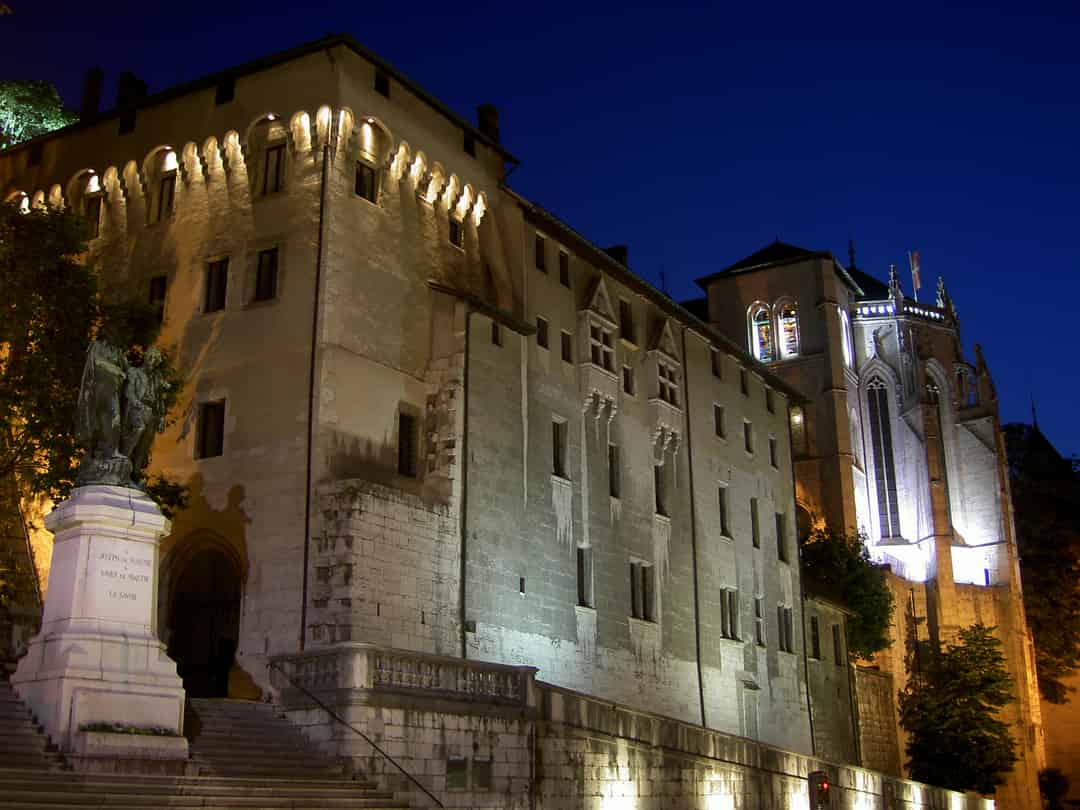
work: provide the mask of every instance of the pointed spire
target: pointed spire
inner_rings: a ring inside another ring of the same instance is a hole
[[[1033,394],[1031,394],[1031,405],[1032,423],[1035,430],[1038,430],[1038,424],[1036,406],[1035,400]]]
[[[849,256],[849,270],[856,270],[855,249],[853,239],[849,238],[848,254]]]
[[[891,295],[896,303],[896,311],[898,315],[902,310],[902,303],[904,299],[904,295],[900,283],[899,277],[897,273],[895,264],[890,264],[889,284]]]
[[[948,303],[948,296],[942,276],[938,276],[937,285],[937,294],[936,305],[938,308],[945,309]]]

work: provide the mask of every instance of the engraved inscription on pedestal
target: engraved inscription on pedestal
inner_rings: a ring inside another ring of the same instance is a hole
[[[131,543],[115,540],[99,539],[92,544],[89,572],[90,592],[94,594],[95,602],[93,612],[101,619],[135,623],[141,626],[146,626],[146,606],[152,598],[154,560],[149,548],[144,554],[140,549],[131,550]]]

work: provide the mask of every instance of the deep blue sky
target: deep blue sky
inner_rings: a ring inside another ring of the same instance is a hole
[[[973,5],[948,9],[904,3],[850,5],[742,3],[712,8],[657,8],[544,3],[243,3],[55,3],[6,0],[16,13],[0,18],[5,57],[0,79],[37,78],[53,81],[70,104],[77,107],[84,69],[97,63],[107,70],[106,102],[112,104],[118,71],[130,68],[157,89],[333,32],[349,32],[470,120],[478,103],[493,102],[501,109],[503,143],[523,161],[510,182],[599,244],[629,243],[632,269],[655,282],[662,267],[677,299],[698,294],[692,280],[750,253],[775,237],[846,258],[847,239],[855,238],[859,266],[882,277],[895,262],[909,291],[906,250],[921,250],[925,296],[942,274],[959,308],[966,347],[980,341],[997,382],[1003,421],[1030,419],[1030,395],[1037,400],[1040,426],[1064,453],[1080,452],[1076,362],[1080,276],[1077,271],[1080,117],[1080,9],[1075,2],[1011,4],[1009,11]]]

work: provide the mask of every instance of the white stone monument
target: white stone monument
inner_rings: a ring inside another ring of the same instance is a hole
[[[46,527],[55,534],[49,585],[41,632],[31,640],[27,655],[21,659],[11,682],[60,750],[87,757],[126,757],[161,759],[187,759],[187,742],[182,736],[185,692],[175,666],[155,632],[157,600],[159,540],[171,527],[154,502],[142,491],[126,486],[92,485],[76,487],[45,519]],[[85,727],[104,723],[111,731],[94,732]]]

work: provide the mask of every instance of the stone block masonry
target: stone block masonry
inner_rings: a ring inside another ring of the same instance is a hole
[[[323,748],[390,785],[419,807],[433,806],[431,800],[362,737],[316,705],[313,696],[376,744],[447,807],[575,810],[801,810],[809,806],[808,774],[824,770],[832,787],[832,808],[859,810],[911,810],[928,807],[956,810],[991,810],[994,801],[930,787],[861,768],[837,764],[534,681],[536,670],[428,655],[410,655],[360,644],[278,659],[280,695],[290,719]]]

